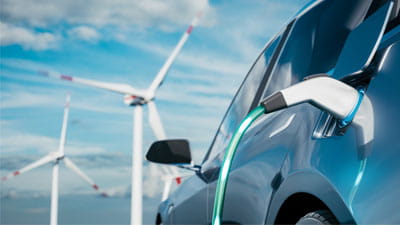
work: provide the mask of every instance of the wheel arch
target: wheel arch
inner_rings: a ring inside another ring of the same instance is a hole
[[[270,204],[266,220],[266,224],[292,224],[307,213],[317,210],[324,209],[331,211],[340,224],[356,224],[352,214],[343,200],[340,194],[328,180],[321,174],[311,171],[302,171],[291,174],[285,178],[273,195]]]

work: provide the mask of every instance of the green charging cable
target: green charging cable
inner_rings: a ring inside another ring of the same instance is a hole
[[[244,134],[254,121],[263,114],[267,112],[264,106],[258,106],[253,110],[244,118],[235,132],[232,137],[225,154],[222,165],[216,189],[216,193],[214,203],[213,218],[212,225],[221,225],[222,209],[223,211],[225,193],[232,161],[239,143]]]

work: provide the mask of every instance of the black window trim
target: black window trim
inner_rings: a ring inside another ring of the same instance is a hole
[[[249,112],[258,106],[261,97],[264,92],[266,85],[270,79],[273,72],[276,66],[276,64],[280,57],[283,51],[282,52],[283,49],[286,45],[288,38],[290,35],[293,29],[293,24],[294,24],[296,20],[293,20],[293,21],[289,23],[286,27],[287,27],[284,32],[278,45],[276,48],[267,68],[267,69],[261,82],[251,105],[248,112]]]

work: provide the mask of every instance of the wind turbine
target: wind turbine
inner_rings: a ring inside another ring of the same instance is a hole
[[[133,146],[132,163],[131,208],[131,225],[142,225],[142,183],[143,185],[142,171],[143,149],[142,151],[143,127],[142,121],[143,119],[143,106],[148,104],[149,116],[149,123],[152,130],[158,140],[166,139],[166,137],[159,115],[158,111],[154,102],[156,91],[162,83],[169,69],[191,33],[193,29],[197,24],[202,14],[200,11],[195,17],[162,67],[155,77],[150,86],[146,89],[137,89],[127,84],[113,83],[90,80],[47,71],[40,71],[39,74],[49,77],[82,84],[103,89],[122,94],[124,95],[124,103],[134,107],[133,114]],[[171,173],[177,174],[176,169],[162,167],[164,171],[169,170],[173,172]]]
[[[59,165],[60,161],[64,161],[66,166],[83,179],[92,186],[92,188],[99,192],[102,196],[107,197],[106,193],[101,191],[91,178],[90,178],[82,171],[78,168],[76,164],[66,157],[64,153],[64,149],[66,137],[67,123],[69,111],[70,96],[68,95],[65,107],[62,127],[59,147],[59,151],[52,152],[40,159],[6,176],[2,177],[3,182],[4,181],[48,163],[53,163],[52,174],[52,181],[51,202],[50,221],[50,225],[57,225],[58,221],[58,191]]]

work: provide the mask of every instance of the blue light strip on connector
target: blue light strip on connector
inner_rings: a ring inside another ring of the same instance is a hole
[[[348,125],[353,119],[359,108],[363,99],[365,92],[365,90],[364,89],[360,89],[358,90],[359,94],[359,97],[357,103],[353,109],[344,119],[340,121],[339,125],[340,127],[344,127]]]

